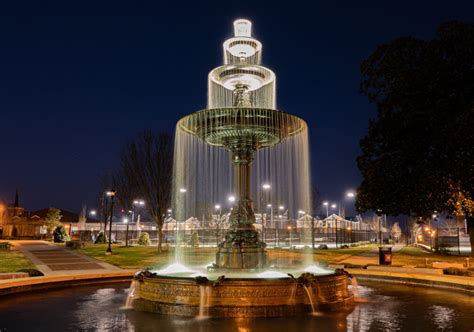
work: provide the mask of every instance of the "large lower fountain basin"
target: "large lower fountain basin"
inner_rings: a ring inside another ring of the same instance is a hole
[[[270,279],[244,278],[224,278],[214,282],[185,277],[175,277],[151,275],[145,273],[141,273],[136,276],[134,283],[133,308],[138,310],[171,315],[188,316],[197,316],[202,315],[214,317],[270,317],[291,316],[308,313],[317,310],[335,310],[351,304],[354,296],[348,291],[348,279],[345,274],[313,275],[308,273],[297,279],[287,278]]]

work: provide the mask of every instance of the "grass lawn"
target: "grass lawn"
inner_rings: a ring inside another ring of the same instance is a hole
[[[13,250],[0,249],[0,273],[11,272],[16,272],[21,269],[32,269],[36,266],[30,262],[20,251]]]
[[[94,244],[85,248],[77,249],[78,252],[95,258],[119,267],[127,269],[140,269],[146,267],[159,267],[173,260],[175,256],[173,247],[163,247],[163,253],[158,253],[156,247],[152,246],[140,246],[126,247],[117,245],[112,247],[113,255],[105,255],[107,244]],[[343,259],[372,250],[376,246],[372,245],[367,246],[353,247],[346,249],[337,249],[327,250],[295,249],[291,250],[279,249],[268,249],[269,261],[280,265],[289,265],[297,263],[302,263],[306,264],[315,261],[337,262]],[[182,249],[184,262],[189,265],[201,265],[210,263],[215,261],[215,254],[217,249],[215,247],[197,248],[184,247]]]
[[[147,267],[158,267],[164,265],[175,258],[174,248],[163,247],[163,252],[157,253],[157,246],[132,246],[128,247],[115,245],[112,247],[113,255],[105,255],[107,244],[94,244],[85,248],[77,249],[77,252],[87,255],[111,264],[126,269],[141,269]],[[191,265],[202,265],[214,261],[215,253],[216,248],[182,248],[185,263]]]
[[[306,265],[318,262],[324,264],[352,264],[361,267],[365,265],[378,263],[378,253],[373,251],[377,247],[376,243],[362,246],[343,249],[291,249],[268,249],[268,255],[269,263],[281,266],[301,265]],[[175,259],[174,248],[165,246],[162,253],[158,253],[156,246],[135,246],[131,247],[113,246],[113,255],[105,255],[107,245],[99,244],[76,250],[79,252],[119,267],[127,269],[141,269],[147,267],[160,267]],[[406,247],[393,254],[393,265],[404,266],[425,267],[425,262],[428,262],[428,267],[433,262],[448,262],[465,263],[466,257],[440,255],[435,253],[431,253],[416,247]],[[215,261],[216,248],[194,248],[186,247],[182,249],[182,259],[188,266],[209,264]]]
[[[466,257],[461,256],[449,255],[442,255],[424,250],[418,247],[404,247],[399,251],[393,254],[393,265],[400,265],[404,266],[408,265],[420,267],[425,267],[427,262],[430,268],[430,264],[434,262],[441,262],[462,263],[466,263]]]

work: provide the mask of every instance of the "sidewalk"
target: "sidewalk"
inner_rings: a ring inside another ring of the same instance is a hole
[[[12,250],[17,250],[23,253],[36,267],[40,271],[46,276],[61,276],[100,273],[100,274],[124,271],[126,271],[110,264],[96,260],[90,257],[72,251],[61,245],[57,245],[50,242],[37,240],[14,240],[9,242],[13,245]]]

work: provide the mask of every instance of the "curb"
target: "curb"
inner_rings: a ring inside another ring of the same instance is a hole
[[[136,271],[124,271],[122,272],[99,273],[89,274],[85,274],[66,276],[54,276],[34,277],[13,279],[0,282],[0,296],[26,292],[30,292],[47,290],[65,287],[83,285],[88,285],[115,282],[130,282]]]
[[[402,284],[410,285],[414,285],[435,288],[445,289],[465,292],[474,294],[474,278],[468,277],[438,275],[434,275],[415,273],[389,272],[383,271],[367,271],[355,269],[345,269],[351,274],[357,277],[357,279],[362,280],[378,281]]]

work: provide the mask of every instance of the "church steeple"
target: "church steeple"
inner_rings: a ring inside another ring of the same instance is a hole
[[[16,208],[20,207],[19,202],[19,198],[18,189],[16,189],[15,198],[14,207]]]

